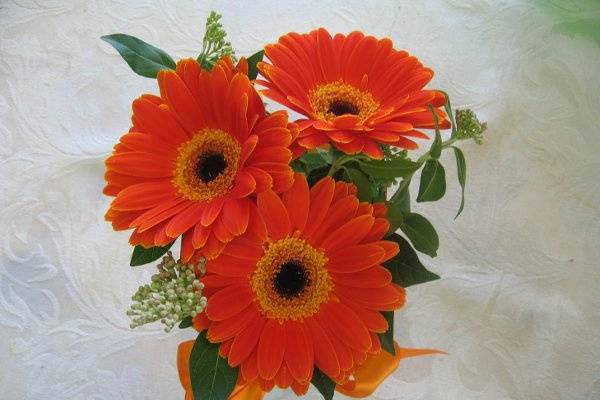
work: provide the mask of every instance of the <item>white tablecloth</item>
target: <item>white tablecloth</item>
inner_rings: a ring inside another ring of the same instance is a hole
[[[111,199],[102,196],[104,160],[129,124],[131,101],[142,92],[157,92],[156,82],[133,74],[112,48],[98,38],[113,32],[131,33],[179,57],[195,55],[201,46],[204,20],[210,8],[219,10],[239,55],[247,55],[291,30],[304,31],[320,26],[345,33],[357,28],[377,36],[388,36],[436,71],[433,85],[451,93],[455,106],[470,106],[489,124],[485,145],[464,144],[468,168],[465,212],[453,221],[460,199],[452,153],[442,155],[450,187],[443,201],[415,206],[433,221],[442,239],[437,259],[422,258],[443,280],[408,289],[408,305],[396,315],[396,338],[404,347],[437,347],[450,355],[406,360],[372,397],[378,399],[487,399],[591,400],[600,398],[600,145],[600,3],[596,1],[511,1],[473,0],[419,1],[273,1],[223,2],[1,0],[0,9],[0,398],[7,400],[99,400],[182,399],[175,363],[177,343],[193,337],[192,329],[164,334],[159,324],[131,331],[125,312],[134,289],[149,278],[152,267],[129,268],[128,233],[114,233],[102,217]],[[274,391],[267,399],[292,398],[290,393]],[[312,388],[306,397],[317,400],[321,396]]]

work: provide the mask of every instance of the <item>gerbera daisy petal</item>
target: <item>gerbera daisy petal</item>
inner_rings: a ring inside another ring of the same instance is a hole
[[[274,378],[283,361],[286,341],[284,325],[273,319],[269,319],[266,323],[260,336],[258,347],[258,368],[259,374],[264,380],[269,380]]]
[[[303,175],[299,174],[295,174],[294,184],[288,191],[283,194],[283,201],[290,219],[291,227],[294,229],[303,230],[305,226],[308,217],[309,209],[308,210],[310,195],[308,184]]]
[[[206,309],[206,313],[209,318],[214,321],[224,320],[235,315],[247,306],[252,302],[252,296],[247,287],[243,286],[228,286],[217,292],[211,296],[210,301]]]
[[[250,200],[244,198],[240,199],[226,201],[223,207],[222,220],[223,224],[233,236],[238,236],[245,232],[248,226],[250,211]]]
[[[185,84],[176,72],[161,70],[157,76],[158,83],[170,107],[174,110],[178,119],[188,132],[196,132],[201,129],[203,122],[200,117],[200,108],[195,99]]]
[[[374,218],[370,215],[361,215],[347,222],[339,228],[334,231],[328,238],[323,241],[322,246],[329,251],[331,251],[339,248],[345,246],[355,245],[368,234],[374,222]]]
[[[288,213],[281,199],[272,191],[265,191],[257,195],[257,203],[259,211],[263,217],[265,223],[269,234],[272,238],[277,239],[283,238],[290,233],[291,225]]]
[[[351,274],[347,273],[337,274],[333,275],[334,283],[351,287],[377,288],[386,286],[392,282],[392,275],[388,270],[380,266],[376,266]]]
[[[334,332],[337,337],[349,346],[357,350],[367,351],[371,346],[371,341],[369,333],[363,323],[351,309],[342,303],[331,302],[322,305],[322,314],[317,315],[321,324],[328,322],[338,327]]]
[[[313,346],[312,339],[303,324],[293,321],[288,321],[284,324],[286,341],[285,353],[284,357],[286,362],[287,367],[295,380],[302,382],[310,381],[314,363]]]
[[[332,377],[338,376],[340,373],[340,367],[336,353],[333,345],[327,334],[314,318],[308,318],[306,321],[308,327],[311,334],[314,351],[315,363],[318,368],[326,374]]]

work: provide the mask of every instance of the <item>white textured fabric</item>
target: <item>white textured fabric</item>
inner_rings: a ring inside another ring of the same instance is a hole
[[[130,269],[128,233],[114,233],[102,217],[111,199],[102,196],[104,161],[121,134],[129,128],[130,102],[142,92],[158,92],[155,81],[137,76],[99,36],[117,32],[133,34],[179,57],[194,55],[199,50],[204,20],[210,8],[219,10],[238,54],[249,54],[289,30],[304,31],[320,26],[345,33],[357,28],[377,36],[388,36],[437,72],[432,85],[449,91],[456,106],[470,106],[490,125],[484,146],[464,143],[468,169],[465,212],[456,221],[452,220],[460,200],[452,153],[444,154],[449,189],[443,201],[415,206],[437,226],[442,243],[437,259],[422,259],[444,279],[408,290],[408,305],[397,314],[396,338],[404,347],[437,347],[450,355],[406,360],[372,397],[378,399],[488,399],[591,400],[600,398],[600,178],[600,76],[600,48],[597,31],[600,9],[598,0],[538,2],[482,0],[401,1],[261,1],[243,2],[155,1],[141,2],[0,0],[0,328],[0,397],[5,400],[51,400],[182,399],[175,363],[178,342],[194,337],[191,329],[165,334],[158,325],[130,331],[125,313],[134,289],[149,278],[152,267]],[[267,399],[292,398],[291,392],[275,391]],[[312,388],[306,397],[317,400],[321,396]]]

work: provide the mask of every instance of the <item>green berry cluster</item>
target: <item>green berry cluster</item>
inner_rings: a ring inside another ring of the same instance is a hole
[[[456,128],[457,126],[456,137],[459,139],[473,139],[478,144],[482,144],[483,140],[483,133],[487,128],[487,124],[480,122],[474,112],[469,109],[456,110]]]
[[[159,321],[165,325],[165,331],[169,332],[178,322],[189,316],[194,317],[206,307],[207,299],[202,294],[203,284],[197,279],[194,266],[189,264],[183,264],[179,261],[175,261],[171,252],[168,252],[157,266],[159,272],[151,277],[152,283],[139,287],[132,298],[133,302],[126,314],[132,318],[131,329],[153,322]],[[200,271],[204,271],[204,260],[197,266]]]

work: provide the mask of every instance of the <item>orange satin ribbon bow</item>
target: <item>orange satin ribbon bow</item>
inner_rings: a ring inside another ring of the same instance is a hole
[[[444,352],[433,349],[418,349],[402,348],[395,342],[395,357],[383,350],[377,355],[368,358],[353,374],[354,380],[349,381],[342,385],[337,385],[335,390],[345,395],[356,398],[360,398],[368,396],[397,368],[401,359]],[[180,381],[185,391],[185,400],[194,400],[189,373],[189,359],[194,341],[187,341],[179,344],[177,360]],[[262,400],[265,393],[261,388],[257,380],[240,385],[237,384],[228,400]]]

